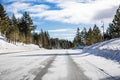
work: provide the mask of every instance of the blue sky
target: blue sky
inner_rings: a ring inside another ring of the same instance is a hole
[[[63,39],[67,39],[72,41],[75,35],[77,27],[78,27],[82,30],[85,26],[88,30],[89,27],[93,27],[94,24],[97,24],[100,28],[102,30],[100,26],[102,25],[101,21],[103,21],[105,25],[106,28],[110,22],[111,22],[116,11],[116,10],[120,4],[120,0],[1,0],[0,2],[3,4],[9,16],[12,17],[10,16],[14,13],[17,18],[19,18],[21,17],[23,12],[25,11],[29,12],[29,13],[33,20],[35,25],[37,26],[36,32],[40,32],[41,28],[48,31],[51,37]]]

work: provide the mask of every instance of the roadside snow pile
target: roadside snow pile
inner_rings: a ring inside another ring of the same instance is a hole
[[[7,42],[3,36],[0,36],[0,50],[2,50],[10,48],[16,47],[16,46]]]
[[[5,38],[6,37],[0,36],[0,53],[14,52],[22,51],[26,51],[31,50],[39,49],[39,46],[32,44],[28,44],[18,43],[15,45],[7,42]]]
[[[6,40],[5,37],[4,37],[0,35],[0,40],[1,40],[5,41]]]
[[[95,55],[104,57],[108,59],[114,60],[118,62],[120,62],[120,38],[115,38],[117,39],[113,39],[103,42],[92,45],[85,48],[84,49],[85,54],[87,52]]]

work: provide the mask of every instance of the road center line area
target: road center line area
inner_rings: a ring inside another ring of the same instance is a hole
[[[69,55],[67,59],[68,63],[67,62],[68,66],[67,64],[68,68],[68,74],[67,78],[69,78],[66,80],[89,80],[89,78],[87,78],[84,74],[84,70],[80,67],[78,67],[78,66]]]
[[[48,69],[48,71],[42,78],[39,76],[37,77],[39,78],[34,80],[89,80],[84,74],[82,69],[80,69],[77,65],[76,63],[75,65],[75,63],[69,55],[67,56],[57,56],[56,58]]]

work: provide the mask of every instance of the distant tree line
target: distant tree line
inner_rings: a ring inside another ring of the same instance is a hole
[[[41,30],[41,33],[34,33],[33,36],[34,40],[33,38],[35,44],[40,45],[38,46],[43,47],[49,49],[59,49],[57,48],[62,49],[67,49],[72,48],[73,45],[71,41],[65,40],[60,40],[57,38],[50,38],[48,32]]]
[[[68,49],[73,47],[73,45],[71,41],[65,40],[61,40],[63,39],[59,40],[58,38],[53,39],[55,38],[51,38],[50,41],[51,43],[49,44],[53,47],[51,48],[59,48]]]
[[[92,28],[89,28],[88,32],[85,27],[84,29],[80,31],[80,30],[78,27],[77,30],[76,35],[73,41],[73,45],[76,46],[80,45],[83,46],[95,44],[95,43],[103,41],[103,35],[102,35],[100,30],[98,26],[95,24],[92,30]]]

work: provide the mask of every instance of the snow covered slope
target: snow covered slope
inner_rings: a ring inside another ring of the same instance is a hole
[[[0,37],[0,53],[14,52],[21,51],[26,51],[30,50],[41,49],[36,45],[32,44],[26,45],[28,44],[18,43],[15,45],[7,42],[5,37],[1,36]]]
[[[84,52],[87,52],[95,55],[104,57],[108,59],[114,60],[118,62],[120,62],[120,38],[115,38],[117,39],[113,39],[103,42],[99,43],[89,46],[84,49]]]

